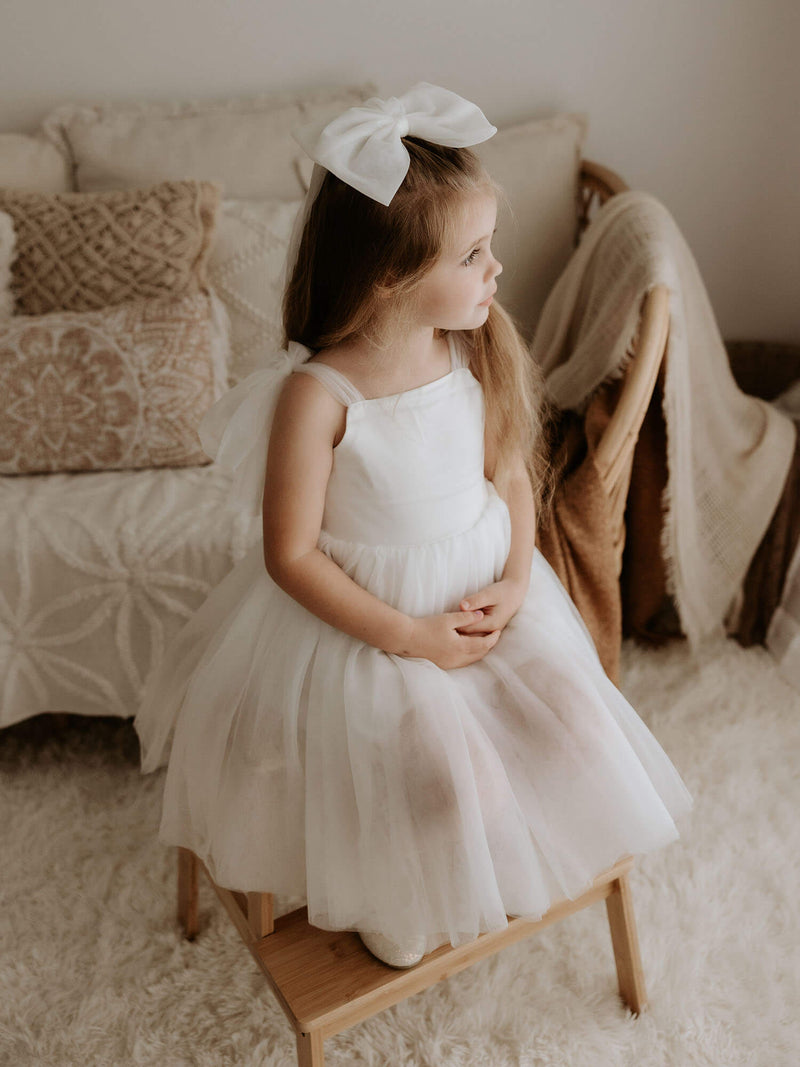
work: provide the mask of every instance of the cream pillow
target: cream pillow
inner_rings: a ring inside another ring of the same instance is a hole
[[[195,178],[223,182],[226,198],[296,198],[299,191],[292,161],[298,150],[290,131],[299,125],[334,115],[375,95],[377,87],[368,83],[300,94],[283,94],[209,103],[179,102],[133,105],[98,104],[93,106],[62,105],[45,118],[41,129],[75,166],[75,187],[84,191],[135,186],[171,179]]]
[[[211,295],[198,293],[186,297],[134,301],[94,312],[55,312],[40,316],[18,315],[0,322],[0,470],[1,474],[198,465],[210,462],[197,436],[197,425],[208,408],[226,390],[226,345],[224,311],[220,314]]]
[[[11,290],[11,264],[14,258],[16,241],[12,217],[0,210],[0,319],[13,314],[14,303],[13,294]]]
[[[13,217],[18,250],[11,270],[17,311],[24,314],[43,314],[55,310],[91,310],[136,299],[195,292],[206,285],[205,271],[220,197],[220,189],[209,182],[164,182],[147,188],[86,194],[72,192],[51,194],[0,189],[0,209]]]
[[[577,227],[581,151],[587,130],[587,117],[582,114],[565,114],[531,121],[498,130],[496,135],[473,149],[491,174],[503,187],[509,199],[513,217],[501,209],[498,214],[498,229],[493,242],[493,251],[504,266],[498,281],[498,299],[514,317],[524,337],[530,341],[546,298],[574,250]]]
[[[63,154],[48,140],[41,136],[33,136],[17,133],[1,133],[0,138],[0,188],[18,188],[41,192],[62,192],[71,190],[71,169]]]
[[[225,305],[231,324],[230,384],[234,385],[265,363],[281,345],[282,335],[281,308],[283,273],[289,239],[294,221],[302,202],[273,200],[255,201],[223,200],[208,266],[208,280]]]

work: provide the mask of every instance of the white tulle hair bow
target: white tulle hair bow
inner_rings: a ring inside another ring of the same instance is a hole
[[[293,131],[294,138],[314,161],[368,197],[388,206],[402,183],[410,164],[410,156],[401,138],[410,135],[440,145],[457,148],[475,145],[487,140],[497,132],[478,107],[450,90],[425,82],[419,82],[400,97],[370,98],[362,105],[351,107],[326,124],[313,123]]]

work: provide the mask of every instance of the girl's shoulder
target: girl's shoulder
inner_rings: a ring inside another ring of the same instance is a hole
[[[313,378],[328,394],[338,404],[346,406],[363,398],[362,392],[353,384],[350,369],[350,362],[344,354],[332,348],[321,351],[312,356],[303,364],[295,368],[294,378]]]
[[[308,359],[307,365],[317,365],[329,367],[352,382],[364,377],[368,361],[368,354],[366,348],[359,349],[357,345],[350,344],[334,345],[320,350]]]

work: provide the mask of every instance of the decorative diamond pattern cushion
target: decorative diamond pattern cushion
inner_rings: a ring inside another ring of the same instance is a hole
[[[281,307],[283,272],[292,226],[301,204],[300,200],[231,201],[223,201],[208,267],[209,281],[225,305],[231,324],[230,384],[234,385],[258,368],[280,348],[282,338]]]
[[[206,283],[205,272],[220,196],[220,188],[204,181],[164,182],[147,188],[97,193],[66,193],[46,194],[0,188],[0,210],[12,216],[17,238],[17,256],[12,267],[12,285],[18,314],[38,315],[57,310],[93,310],[139,298],[188,295],[199,291]]]
[[[196,465],[210,462],[201,448],[196,428],[203,414],[226,388],[226,342],[208,294],[200,293],[181,298],[132,302],[96,312],[56,312],[43,316],[15,316],[0,322],[0,473],[15,474],[35,472]]]

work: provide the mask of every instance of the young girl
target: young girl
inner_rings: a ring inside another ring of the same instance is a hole
[[[161,839],[194,850],[222,886],[307,897],[309,921],[325,929],[355,929],[379,959],[406,967],[446,939],[456,944],[507,924],[507,914],[539,917],[557,900],[577,895],[621,856],[655,849],[677,837],[674,821],[692,801],[661,747],[605,675],[580,616],[535,545],[534,486],[540,483],[535,370],[509,317],[493,299],[502,267],[491,251],[499,191],[469,148],[497,132],[472,103],[424,82],[399,99],[373,100],[298,138],[317,164],[290,261],[283,308],[286,350],[282,367],[257,372],[215,405],[200,428],[206,449],[236,470],[239,499],[263,501],[263,538],[234,568],[180,633],[149,680],[137,720],[146,771],[168,759]]]

